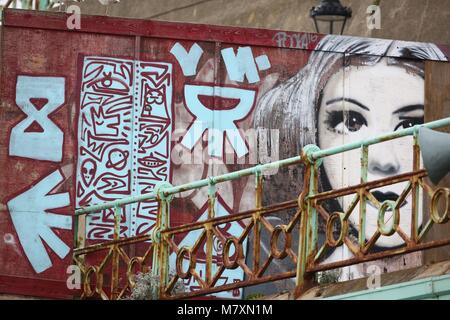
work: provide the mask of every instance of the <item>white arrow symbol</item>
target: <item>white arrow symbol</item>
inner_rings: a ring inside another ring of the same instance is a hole
[[[46,211],[67,206],[70,204],[69,192],[48,195],[49,193],[65,180],[59,169],[52,173],[21,194],[11,200],[7,204],[11,218],[21,244],[32,266],[37,273],[41,273],[53,265],[44,246],[43,241],[62,259],[69,253],[70,249],[64,242],[55,235],[51,228],[54,227],[68,230],[72,229],[72,216],[49,213]]]

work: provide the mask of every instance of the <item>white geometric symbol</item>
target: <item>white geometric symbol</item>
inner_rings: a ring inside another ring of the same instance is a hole
[[[255,100],[255,91],[230,87],[207,86],[193,85],[185,85],[185,94],[186,108],[197,118],[182,139],[181,144],[191,150],[207,129],[208,131],[208,154],[215,157],[223,157],[224,135],[228,137],[229,142],[234,149],[238,157],[242,157],[248,153],[248,148],[237,127],[235,122],[244,119],[250,112]],[[233,108],[222,110],[214,110],[203,105],[199,98],[201,96],[212,96],[230,99],[238,99],[239,103]]]
[[[198,63],[203,53],[203,51],[200,46],[196,43],[194,43],[188,53],[186,50],[181,44],[177,42],[170,51],[171,54],[174,55],[177,60],[178,61],[184,75],[187,76],[192,76],[196,74],[197,70]]]
[[[56,228],[72,230],[72,216],[50,213],[46,211],[67,206],[70,204],[69,192],[54,194],[48,194],[65,180],[59,169],[52,173],[21,194],[10,200],[7,204],[10,215],[21,245],[34,270],[38,273],[42,272],[51,267],[52,263],[44,246],[43,241],[62,259],[69,253],[70,249],[64,242],[55,235],[51,228]]]
[[[267,55],[262,55],[254,58],[251,47],[239,47],[236,55],[233,48],[228,48],[221,50],[221,52],[230,80],[240,82],[244,82],[244,76],[246,76],[249,83],[254,83],[260,81],[258,70],[268,70],[271,66]]]
[[[42,77],[18,76],[16,88],[16,105],[28,116],[12,129],[10,138],[9,149],[9,155],[13,156],[17,156],[39,160],[44,160],[58,162],[62,161],[62,150],[64,134],[58,126],[47,117],[62,105],[65,99],[65,79],[61,77]],[[44,101],[44,104],[39,111],[32,102],[33,99],[39,99]],[[40,127],[38,131],[31,132],[27,130],[35,123]]]

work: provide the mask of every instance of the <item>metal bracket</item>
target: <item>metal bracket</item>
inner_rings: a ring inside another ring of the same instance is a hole
[[[310,164],[317,164],[317,166],[318,166],[322,165],[323,161],[323,159],[322,158],[318,159],[313,159],[313,153],[320,151],[322,150],[316,145],[314,144],[309,144],[305,146],[304,146],[302,150],[302,158]]]

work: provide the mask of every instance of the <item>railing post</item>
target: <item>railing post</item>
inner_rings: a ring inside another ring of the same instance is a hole
[[[305,279],[308,252],[307,248],[308,218],[309,213],[308,210],[307,201],[305,198],[309,192],[309,182],[311,170],[311,164],[305,161],[304,172],[304,177],[303,190],[298,199],[298,206],[301,211],[299,231],[299,239],[297,264],[296,277],[296,282],[295,297],[298,297],[303,291]]]
[[[414,176],[412,183],[412,188],[411,192],[412,196],[412,206],[411,233],[411,237],[414,243],[417,243],[418,236],[419,216],[419,211],[420,191],[418,178]],[[413,136],[413,166],[412,171],[416,171],[420,170],[420,147],[418,141],[418,131],[419,127],[415,125]]]
[[[255,174],[255,206],[256,210],[257,210],[253,216],[254,229],[253,248],[253,273],[256,274],[258,273],[260,265],[260,250],[261,242],[260,244],[261,234],[261,222],[260,220],[261,212],[259,211],[262,207],[262,190],[263,188],[262,183],[263,179],[262,178],[262,174],[261,170],[258,165]]]
[[[154,188],[157,194],[157,199],[159,204],[158,209],[158,213],[156,225],[154,232],[153,240],[156,244],[153,256],[152,271],[152,275],[157,277],[159,274],[160,284],[160,288],[154,288],[152,293],[154,297],[164,298],[165,293],[164,292],[169,280],[169,249],[168,240],[163,233],[166,229],[170,227],[170,202],[173,198],[172,194],[167,196],[164,192],[164,188],[171,187],[171,183],[164,182]]]
[[[212,229],[213,227],[210,223],[204,227],[206,227],[206,268],[205,273],[206,284],[210,285],[212,278],[212,262],[214,233]],[[215,218],[215,212],[216,190],[216,186],[214,178],[210,177],[208,179],[208,220]]]
[[[160,273],[162,261],[161,260],[162,245],[161,232],[161,220],[163,208],[162,199],[161,201],[158,195],[158,209],[156,221],[152,236],[152,240],[153,249],[152,256],[151,275],[156,278],[159,277],[161,281]],[[153,297],[157,295],[161,297],[163,290],[163,286],[160,280],[160,288],[152,288],[152,295]]]
[[[359,191],[360,215],[359,220],[360,226],[359,235],[358,239],[361,250],[364,248],[366,239],[365,235],[366,229],[366,199],[365,190],[360,189]],[[361,164],[360,183],[366,183],[368,179],[368,146],[363,144],[361,147],[361,159],[360,157]]]
[[[76,252],[77,249],[85,247],[85,225],[86,215],[80,215],[74,214],[74,236],[72,260],[74,264],[79,268],[81,272],[80,276],[81,276],[80,282],[81,286],[84,282],[85,272],[86,272],[85,255],[77,255]],[[80,220],[82,220],[82,226],[84,227],[80,228]],[[83,291],[81,291],[81,297],[83,297]]]
[[[322,162],[321,160],[317,161],[312,158],[312,153],[321,150],[315,145],[306,145],[302,151],[302,158],[305,168],[303,190],[298,199],[298,204],[302,211],[300,222],[298,255],[296,277],[296,287],[294,296],[297,297],[313,284],[312,276],[307,274],[307,269],[309,258],[317,250],[317,236],[318,228],[317,213],[312,200],[309,198],[318,192],[318,178],[317,171]]]
[[[75,212],[74,217],[74,242],[73,259],[74,263],[79,267],[82,273],[83,279],[86,270],[85,255],[76,255],[75,250],[80,248],[84,248],[86,244],[86,226],[87,214],[76,214]]]
[[[312,200],[308,198],[308,209],[308,235],[307,239],[308,253],[308,259],[310,255],[314,255],[317,248],[318,224],[318,216],[317,211]],[[317,163],[312,163],[310,166],[310,177],[309,190],[308,197],[315,195],[318,191],[318,168]]]
[[[111,287],[111,300],[117,300],[119,293],[118,291],[119,287],[119,267],[120,259],[118,247],[118,244],[114,244],[112,248],[112,264]],[[118,205],[114,209],[114,229],[113,240],[119,240],[120,236],[120,231],[121,209]]]

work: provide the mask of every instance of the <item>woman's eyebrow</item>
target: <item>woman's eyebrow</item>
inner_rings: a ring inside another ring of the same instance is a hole
[[[349,98],[342,97],[338,98],[332,99],[326,102],[326,105],[328,105],[336,102],[343,101],[349,102],[356,105],[357,106],[365,110],[370,111],[370,109],[361,103],[356,100]]]
[[[424,105],[420,104],[415,104],[417,105],[411,105],[403,107],[399,109],[392,113],[394,114],[407,112],[417,110],[422,110],[424,109]]]

